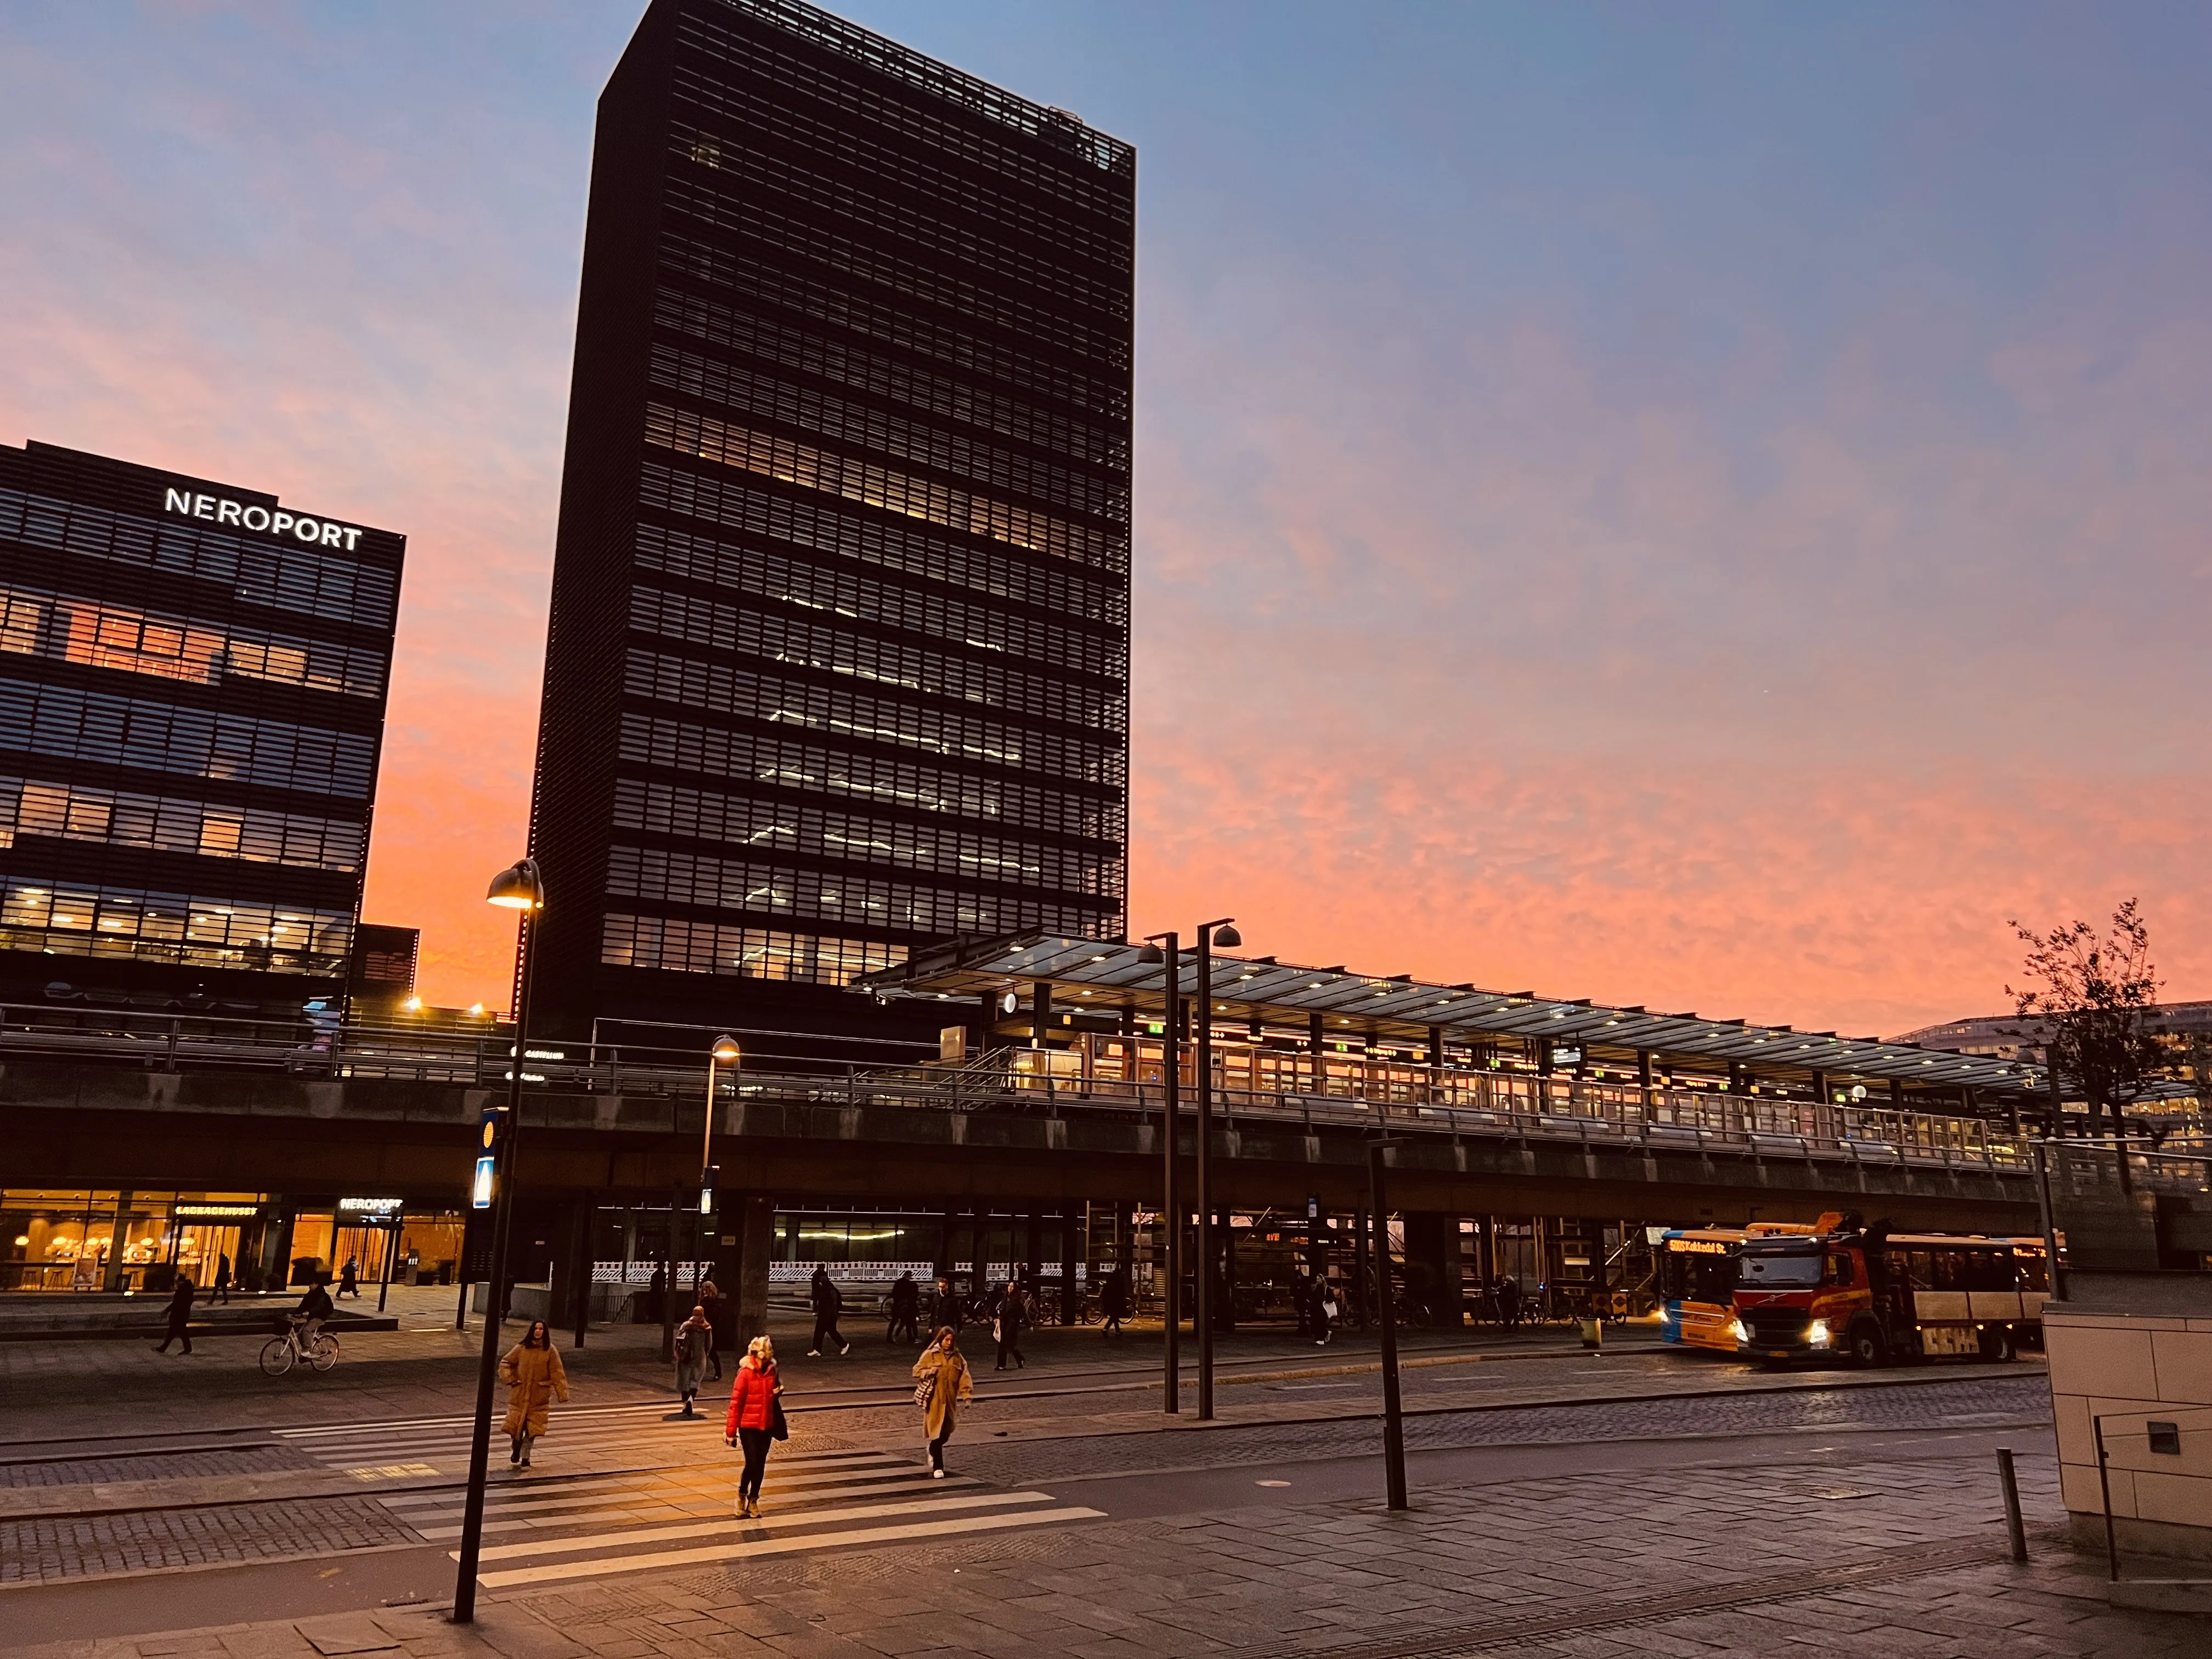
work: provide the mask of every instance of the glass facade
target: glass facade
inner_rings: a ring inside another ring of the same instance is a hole
[[[357,918],[404,541],[392,533],[282,508],[274,496],[33,442],[0,449],[0,997],[72,997],[275,1012],[341,985]]]
[[[538,995],[553,1018],[700,1017],[759,988],[836,987],[949,935],[1040,927],[1079,937],[1120,938],[1125,921],[1134,153],[1125,144],[793,0],[675,0],[651,8],[600,100],[532,828],[552,896],[540,943]]]

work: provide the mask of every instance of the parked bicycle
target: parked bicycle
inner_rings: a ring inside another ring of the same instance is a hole
[[[289,1373],[295,1364],[305,1361],[318,1372],[327,1372],[337,1364],[340,1357],[339,1339],[325,1329],[317,1331],[311,1340],[305,1334],[308,1321],[298,1314],[287,1315],[287,1328],[284,1334],[272,1338],[261,1350],[260,1364],[264,1374],[273,1376]]]

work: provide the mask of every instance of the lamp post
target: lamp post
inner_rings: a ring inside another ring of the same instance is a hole
[[[520,969],[507,1104],[489,1164],[492,1253],[453,1618],[455,1623],[472,1623],[487,1480],[491,1409],[501,1340],[509,1230],[514,1207],[520,1108],[538,913],[545,907],[545,887],[535,860],[526,858],[495,877],[486,896],[493,905],[520,911],[518,939]]]
[[[708,1240],[710,1222],[718,1201],[711,1151],[716,1103],[716,1066],[727,1065],[734,1070],[741,1060],[741,1048],[733,1036],[725,1034],[714,1039],[708,1058],[705,1124],[702,1134],[702,1169],[698,1211],[699,1244],[695,1249],[695,1300],[697,1294],[697,1283],[703,1276],[703,1251]]]
[[[1214,1091],[1212,1067],[1212,950],[1214,945],[1235,949],[1243,943],[1231,918],[1203,923],[1197,931],[1195,999],[1199,1013],[1195,1036],[1198,1093],[1195,1170],[1199,1261],[1195,1316],[1199,1343],[1198,1418],[1203,1422],[1214,1418],[1213,1289],[1215,1249],[1210,1170],[1210,1146]]]
[[[1138,957],[1141,963],[1164,967],[1164,1161],[1162,1221],[1164,1285],[1164,1411],[1173,1415],[1180,1412],[1180,1299],[1179,1252],[1180,1220],[1176,1189],[1180,1066],[1181,969],[1179,933],[1170,932],[1148,937]]]

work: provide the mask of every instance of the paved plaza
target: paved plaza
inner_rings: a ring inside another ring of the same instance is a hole
[[[1356,1335],[1325,1351],[1278,1332],[1224,1341],[1220,1422],[1163,1414],[1157,1333],[1036,1332],[1027,1369],[996,1373],[977,1342],[978,1400],[951,1447],[949,1480],[928,1480],[902,1352],[860,1328],[850,1359],[805,1360],[801,1330],[781,1331],[794,1433],[772,1462],[760,1522],[731,1515],[736,1468],[710,1395],[702,1420],[675,1419],[654,1328],[595,1329],[581,1353],[564,1348],[575,1391],[526,1474],[495,1460],[476,1626],[448,1622],[477,1338],[452,1329],[453,1308],[414,1293],[393,1332],[349,1334],[337,1371],[264,1378],[247,1338],[209,1339],[189,1361],[114,1342],[0,1343],[0,1646],[11,1656],[563,1655],[1210,1655],[1377,1659],[1400,1655],[2197,1655],[2212,1649],[2212,1620],[2110,1608],[2100,1569],[2064,1542],[2040,1365],[1966,1365],[1875,1372],[1777,1372],[1660,1347],[1633,1330],[1589,1357],[1563,1330],[1409,1342],[1405,1375],[1413,1510],[1393,1516],[1382,1504],[1376,1355]],[[2033,1559],[2008,1562],[1994,1460],[2000,1444],[2018,1452]]]

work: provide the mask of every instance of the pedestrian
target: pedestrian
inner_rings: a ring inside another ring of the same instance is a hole
[[[714,1334],[704,1304],[695,1306],[689,1318],[676,1330],[674,1341],[677,1371],[677,1384],[683,1405],[682,1415],[688,1419],[697,1416],[693,1401],[704,1381],[714,1352]]]
[[[996,1370],[1004,1371],[1007,1357],[1012,1354],[1018,1370],[1026,1365],[1019,1345],[1019,1336],[1028,1312],[1027,1297],[1017,1283],[1010,1280],[1002,1293],[994,1331],[998,1342]]]
[[[939,1277],[927,1307],[927,1320],[933,1330],[948,1326],[957,1330],[964,1323],[964,1310],[961,1299],[954,1291],[948,1278]]]
[[[1310,1282],[1310,1323],[1316,1334],[1315,1346],[1326,1346],[1330,1341],[1339,1309],[1333,1289],[1325,1277],[1315,1274]]]
[[[175,1279],[171,1298],[166,1308],[166,1331],[162,1340],[153,1351],[166,1353],[172,1340],[181,1340],[183,1355],[190,1355],[193,1351],[188,1328],[196,1291],[189,1277],[179,1273]]]
[[[710,1356],[712,1379],[720,1381],[722,1376],[721,1352],[735,1346],[734,1328],[737,1311],[733,1300],[721,1296],[715,1283],[708,1279],[701,1287],[701,1301],[713,1334],[713,1346]]]
[[[361,1294],[358,1275],[357,1258],[349,1257],[342,1267],[337,1297],[341,1298],[349,1295],[358,1298]]]
[[[972,1399],[972,1381],[966,1362],[957,1348],[954,1328],[947,1325],[939,1329],[928,1347],[918,1360],[911,1373],[916,1381],[915,1404],[925,1411],[925,1431],[933,1479],[945,1478],[944,1449],[955,1430],[958,1405]]]
[[[815,1316],[815,1327],[808,1358],[820,1358],[826,1342],[836,1344],[841,1357],[849,1352],[850,1344],[843,1339],[836,1326],[844,1297],[823,1266],[817,1263],[810,1285],[810,1297]]]
[[[512,1442],[511,1462],[525,1468],[531,1466],[532,1443],[545,1434],[550,1417],[550,1405],[556,1397],[565,1405],[570,1399],[562,1363],[551,1342],[548,1326],[543,1320],[533,1322],[521,1341],[501,1362],[498,1376],[510,1389],[509,1407],[501,1429]]]
[[[219,1254],[217,1268],[213,1280],[211,1303],[228,1304],[229,1292],[233,1281],[232,1263],[227,1254]]]
[[[726,1429],[730,1445],[742,1446],[744,1461],[735,1507],[740,1518],[756,1518],[760,1515],[759,1497],[766,1462],[773,1440],[784,1437],[781,1395],[782,1389],[769,1337],[763,1335],[751,1339],[745,1356],[736,1367]]]
[[[918,1340],[917,1327],[920,1308],[920,1292],[910,1272],[902,1273],[892,1287],[890,1297],[886,1341],[893,1343],[911,1344]]]
[[[1121,1323],[1128,1312],[1129,1284],[1126,1267],[1117,1267],[1108,1277],[1101,1295],[1102,1326],[1104,1334],[1117,1336],[1121,1334]]]
[[[648,1283],[647,1299],[647,1322],[658,1324],[662,1318],[664,1300],[666,1294],[666,1275],[663,1267],[655,1266]]]
[[[1498,1287],[1498,1304],[1500,1318],[1509,1331],[1517,1328],[1521,1313],[1521,1296],[1516,1279],[1510,1273],[1500,1279]]]

